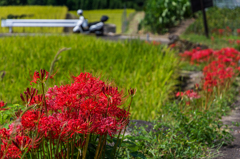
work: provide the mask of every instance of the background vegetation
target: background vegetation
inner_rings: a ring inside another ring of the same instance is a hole
[[[238,35],[237,29],[240,29],[239,23],[240,25],[240,20],[237,18],[235,17],[238,17],[240,13],[240,7],[237,7],[233,9],[225,8],[219,8],[215,7],[213,8],[209,8],[206,13],[207,17],[209,30],[211,35],[222,35],[220,36],[228,35],[226,36],[233,35]],[[198,12],[196,16],[197,16],[196,21],[191,25],[189,27],[186,32],[187,34],[192,33],[202,35],[204,34],[204,30],[202,13],[200,12]],[[221,34],[221,30],[218,29],[223,29]]]
[[[146,27],[153,32],[158,33],[163,33],[169,30],[167,29],[177,24],[186,17],[189,17],[191,12],[190,9],[190,2],[187,0],[148,0],[146,4],[145,15],[144,22],[143,20],[142,25]]]
[[[47,36],[4,38],[0,38],[0,47],[2,54],[0,61],[0,70],[6,75],[2,77],[0,85],[1,89],[0,95],[0,99],[9,103],[20,103],[20,98],[19,96],[26,87],[30,87],[27,74],[36,70],[44,69],[48,70],[56,52],[64,46],[72,49],[61,54],[61,58],[56,65],[55,70],[59,73],[55,76],[56,84],[60,85],[69,81],[70,75],[78,75],[80,72],[87,71],[96,76],[101,76],[106,80],[114,81],[119,88],[136,88],[137,92],[135,99],[132,105],[132,119],[139,119],[150,120],[154,118],[156,114],[170,97],[176,83],[177,70],[179,66],[179,60],[175,53],[164,46],[154,46],[137,41],[121,43],[122,42],[108,42],[90,37],[75,35],[69,36]]]
[[[5,19],[10,15],[24,15],[28,16],[25,18],[30,19],[65,19],[68,10],[67,7],[62,7],[44,6],[3,6],[5,7],[0,7],[0,19]],[[15,32],[26,32],[30,33],[34,32],[49,33],[49,32],[54,33],[61,33],[63,32],[63,28],[61,27],[36,27],[14,27],[13,30]],[[9,29],[6,27],[0,27],[0,33],[5,33],[9,32]]]
[[[44,5],[63,6],[67,6],[70,10],[85,9],[83,10],[100,9],[121,9],[125,7],[128,8],[133,8],[139,10],[143,9],[145,1],[146,0],[1,0],[0,3],[0,5]]]

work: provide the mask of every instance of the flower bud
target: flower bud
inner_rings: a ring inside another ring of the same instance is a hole
[[[129,95],[134,96],[136,92],[136,89],[134,89],[130,88],[128,91]]]
[[[20,96],[23,102],[25,102],[25,100],[23,96],[23,94],[20,95]]]

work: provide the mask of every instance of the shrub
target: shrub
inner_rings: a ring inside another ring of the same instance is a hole
[[[146,7],[145,16],[144,20],[143,25],[150,28],[151,31],[159,33],[163,33],[167,31],[169,27],[175,26],[177,24],[186,17],[189,17],[191,12],[190,9],[190,2],[187,0],[148,0]]]

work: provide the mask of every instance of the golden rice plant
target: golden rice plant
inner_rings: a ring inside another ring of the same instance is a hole
[[[24,19],[65,19],[67,14],[68,8],[64,6],[57,7],[51,6],[3,6],[5,7],[0,7],[0,18],[2,19],[6,19],[8,15],[13,14],[11,15],[16,15],[20,16],[21,15],[29,15]],[[42,33],[59,33],[63,32],[63,28],[61,27],[14,27],[13,30],[13,32],[22,33],[22,32],[31,33],[41,32]],[[5,27],[1,27],[0,29],[0,33],[5,33],[9,32],[9,29]]]

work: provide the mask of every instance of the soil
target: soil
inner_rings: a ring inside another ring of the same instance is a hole
[[[222,117],[222,122],[226,125],[227,125],[232,129],[234,130],[230,133],[232,133],[235,139],[234,140],[231,145],[224,146],[220,148],[219,152],[219,156],[213,159],[240,159],[240,126],[234,126],[233,127],[232,122],[240,122],[240,94],[237,98],[236,102],[231,105],[236,108],[234,108],[229,116],[226,116]]]

